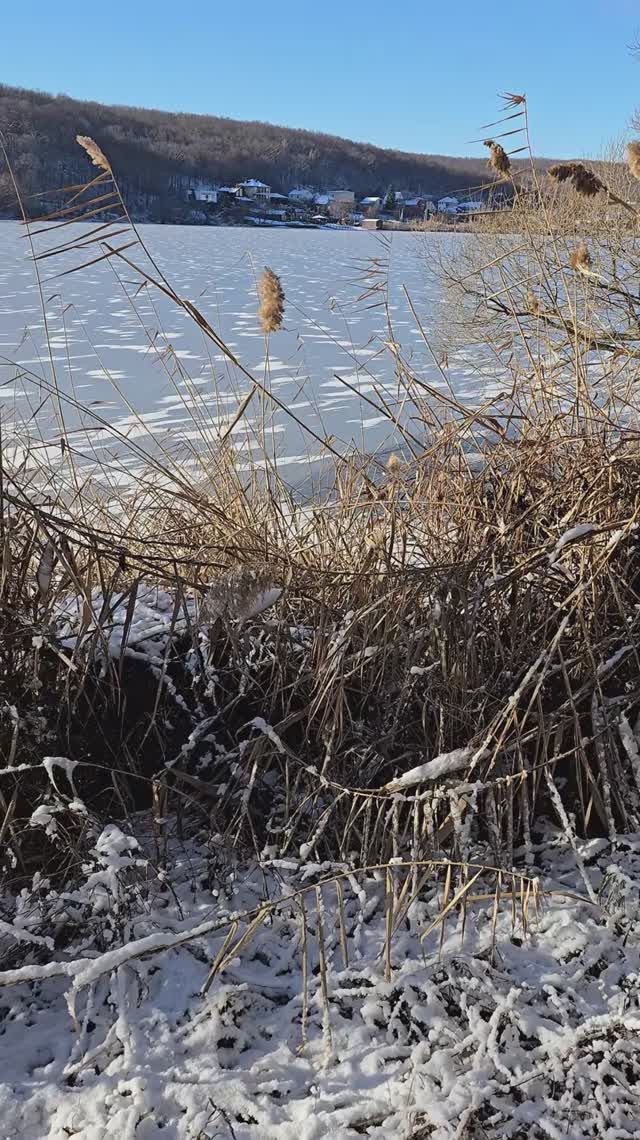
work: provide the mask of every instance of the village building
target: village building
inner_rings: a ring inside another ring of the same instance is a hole
[[[459,198],[452,196],[446,196],[438,200],[437,207],[439,213],[456,213],[459,203]]]
[[[355,199],[354,191],[341,189],[342,190],[332,190],[328,191],[328,196],[330,201],[338,204],[349,205],[353,206]]]
[[[315,191],[307,188],[294,188],[289,191],[288,198],[294,202],[307,203],[313,203],[315,196]]]
[[[271,189],[269,185],[257,179],[248,179],[236,185],[235,189],[237,197],[242,198],[248,198],[256,201],[269,202],[271,195]]]
[[[189,189],[188,196],[190,200],[204,203],[217,204],[218,200],[219,188],[206,184],[197,184]]]
[[[486,207],[484,202],[480,200],[473,201],[466,201],[459,203],[457,210],[457,214],[472,214],[485,211]]]

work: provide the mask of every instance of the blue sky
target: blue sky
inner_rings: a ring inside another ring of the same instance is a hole
[[[508,4],[481,0],[369,0],[315,3],[303,0],[108,0],[101,5],[81,0],[53,4],[48,0],[2,3],[1,82],[101,101],[247,118],[313,129],[401,149],[433,153],[480,154],[482,147],[470,145],[479,125],[496,117],[498,91],[527,92],[536,153],[551,156],[599,155],[610,140],[629,134],[629,117],[640,100],[640,62],[631,57],[628,44],[640,37],[639,0],[517,0]]]

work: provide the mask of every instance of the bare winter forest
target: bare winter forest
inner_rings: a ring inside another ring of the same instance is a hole
[[[434,155],[408,154],[308,131],[214,117],[172,113],[128,107],[112,107],[0,85],[0,128],[24,197],[48,191],[53,195],[62,186],[83,180],[88,165],[74,142],[78,133],[92,136],[108,153],[118,175],[120,191],[133,211],[155,204],[160,211],[193,182],[194,178],[212,179],[222,184],[257,175],[277,190],[286,192],[295,185],[310,185],[322,188],[346,186],[362,194],[384,194],[390,185],[401,191],[426,192],[439,196],[486,181],[486,168],[483,161]],[[0,210],[15,215],[16,204],[7,170],[0,171]]]

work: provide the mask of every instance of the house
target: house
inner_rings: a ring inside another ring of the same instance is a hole
[[[381,205],[381,198],[378,196],[368,196],[360,200],[359,206],[362,211],[367,212],[378,210]]]
[[[397,204],[396,210],[399,220],[405,220],[422,219],[425,215],[427,204],[426,199],[419,197],[405,198],[401,203]]]
[[[230,204],[237,199],[236,187],[223,186],[218,188],[218,204]]]
[[[195,201],[213,204],[217,204],[218,200],[219,188],[204,184],[199,184],[190,188],[188,194],[189,199]]]
[[[288,196],[278,193],[271,192],[270,197],[270,202],[288,202],[289,200]]]
[[[316,194],[314,198],[314,205],[322,207],[328,207],[330,202],[330,198],[328,194]]]
[[[446,196],[438,200],[437,205],[437,209],[439,213],[455,213],[459,204],[458,198],[451,196]]]
[[[258,179],[248,179],[240,183],[235,188],[237,197],[242,198],[248,198],[255,201],[268,202],[271,196],[271,187]]]
[[[353,191],[349,190],[332,190],[328,192],[329,200],[337,204],[341,204],[353,206],[355,199],[355,195]]]
[[[475,201],[467,201],[459,203],[456,213],[460,214],[470,214],[482,212],[486,209],[484,202],[477,200]]]
[[[373,218],[364,218],[361,223],[361,228],[368,230],[377,230],[382,228],[382,220],[379,218]]]
[[[294,188],[289,193],[288,198],[294,202],[307,203],[313,203],[315,196],[315,192],[307,188]]]

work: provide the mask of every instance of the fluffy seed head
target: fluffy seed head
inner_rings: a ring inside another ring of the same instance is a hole
[[[76,138],[77,143],[85,150],[94,165],[107,172],[111,171],[110,163],[96,142],[91,137],[79,135]]]
[[[493,140],[489,139],[483,143],[490,151],[489,167],[501,175],[506,176],[511,171],[511,165],[509,157],[502,146]]]
[[[588,248],[586,244],[582,243],[573,250],[570,255],[569,260],[570,265],[573,270],[587,275],[591,271],[592,261],[591,256]]]
[[[539,300],[531,289],[527,293],[527,304],[532,315],[537,316],[541,314],[541,306]]]
[[[394,453],[389,455],[386,465],[387,470],[391,476],[397,475],[402,466],[400,458]]]
[[[627,147],[627,160],[630,172],[635,178],[640,179],[640,141],[635,140],[629,143]]]
[[[266,267],[263,274],[258,283],[258,294],[260,302],[258,313],[263,331],[269,333],[279,330],[282,326],[284,311],[285,296],[280,279],[272,269]]]
[[[604,185],[595,173],[579,162],[559,164],[550,167],[548,172],[551,178],[559,182],[571,181],[577,192],[585,197],[594,197],[600,190],[604,189]]]

